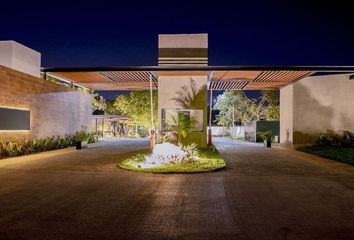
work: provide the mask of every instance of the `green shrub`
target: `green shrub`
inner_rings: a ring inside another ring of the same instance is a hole
[[[22,143],[22,144],[24,148],[24,155],[25,155],[29,154],[33,152],[32,147],[32,140],[28,138],[25,138]]]
[[[86,132],[84,131],[79,131],[81,132],[76,132],[76,134],[74,136],[74,141],[77,142],[82,141],[86,141],[88,140],[88,136]]]
[[[88,143],[93,143],[98,142],[98,135],[93,132],[89,133],[88,134],[88,140],[87,138]]]
[[[270,131],[261,131],[257,132],[257,138],[261,139],[262,141],[266,140],[269,141],[274,141],[274,136],[273,132],[269,130]]]
[[[44,147],[44,145],[43,147],[44,143],[43,139],[33,139],[32,142],[31,148],[33,152],[38,152],[43,151]]]
[[[346,130],[344,130],[343,133],[343,135],[341,143],[344,147],[354,147],[354,133]]]
[[[59,147],[61,148],[65,148],[69,146],[73,146],[72,145],[70,141],[70,138],[67,136],[63,137],[65,138],[59,138]]]
[[[321,133],[315,142],[315,145],[318,146],[329,146],[336,145],[338,141],[338,137],[337,136],[333,130],[328,130],[324,133]]]
[[[316,147],[310,146],[297,148],[297,150],[322,157],[342,162],[347,163],[354,165],[354,148],[349,147],[345,147],[338,145],[336,146],[314,146]]]
[[[6,154],[10,157],[16,156],[19,155],[17,143],[13,140],[9,140],[6,144]]]
[[[64,137],[57,136],[55,137],[50,137],[39,139],[32,139],[26,138],[19,140],[11,139],[7,141],[0,140],[0,159],[2,158],[19,156],[26,155],[33,153],[45,151],[65,148],[71,146],[75,146],[75,141],[78,139],[86,139],[89,143],[93,143],[98,141],[98,136],[93,133],[88,133],[84,131],[81,131],[73,136],[67,135]]]
[[[0,141],[0,159],[6,155],[5,148],[6,147],[4,142],[1,140]]]

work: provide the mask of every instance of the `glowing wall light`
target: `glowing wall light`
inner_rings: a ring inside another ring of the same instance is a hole
[[[26,131],[30,130],[30,110],[28,109],[19,108],[5,107],[0,107],[0,131]]]

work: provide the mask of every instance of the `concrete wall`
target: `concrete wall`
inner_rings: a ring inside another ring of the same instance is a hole
[[[8,67],[40,78],[41,57],[40,53],[21,44],[14,41],[0,41],[0,65]]]
[[[353,105],[354,101],[354,81],[349,79],[347,74],[339,74],[337,75],[315,76],[307,77],[292,85],[281,89],[280,93],[281,115],[281,139],[282,143],[291,144],[304,144],[312,142],[318,133],[325,132],[328,128],[335,131],[346,130],[354,131],[354,109]],[[289,135],[287,132],[289,129]],[[289,136],[287,139],[287,133]]]
[[[6,107],[30,109],[31,113],[31,131],[0,131],[0,139],[29,137],[34,138],[39,138],[58,135],[63,136],[67,134],[73,134],[81,129],[82,125],[89,128],[92,111],[91,98],[89,94],[84,93],[59,85],[47,81],[15,70],[0,66],[0,80],[1,84],[0,93],[0,106]]]

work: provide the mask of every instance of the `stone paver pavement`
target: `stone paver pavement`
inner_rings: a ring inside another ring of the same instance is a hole
[[[146,148],[148,141],[123,139],[118,141],[110,141],[99,147],[80,151],[68,149],[47,153],[0,161],[0,239],[354,239],[354,167],[278,147],[267,149],[258,144],[237,142],[223,139],[216,139],[215,143],[227,162],[227,168],[221,171],[202,174],[162,174],[138,173],[122,170],[115,166],[119,161]]]

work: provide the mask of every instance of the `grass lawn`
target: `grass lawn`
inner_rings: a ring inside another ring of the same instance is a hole
[[[314,147],[301,147],[296,150],[308,153],[322,157],[327,158],[345,163],[351,164],[354,165],[354,148],[345,147],[339,146],[318,146]]]
[[[194,161],[190,163],[185,163],[164,165],[156,167],[148,168],[140,168],[135,165],[136,163],[144,161],[144,156],[152,152],[148,152],[143,154],[138,154],[125,160],[118,164],[119,168],[140,172],[165,173],[191,173],[204,172],[208,172],[224,168],[226,166],[224,161],[215,147],[211,145],[211,147],[199,149],[200,159]]]

